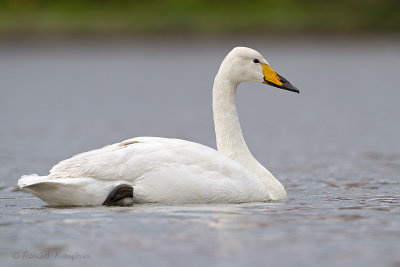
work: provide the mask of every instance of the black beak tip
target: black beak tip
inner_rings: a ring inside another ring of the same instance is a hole
[[[278,85],[274,83],[267,81],[264,77],[264,83],[265,83],[274,87],[276,87],[285,90],[297,93],[299,94],[300,92],[300,90],[294,86],[288,81],[285,79],[286,80],[281,79],[282,85]]]
[[[285,86],[280,88],[286,90],[297,93],[299,94],[300,92],[298,88],[297,90],[297,88],[293,86],[289,87],[290,86]]]
[[[291,84],[288,80],[281,76],[282,75],[277,74],[282,83],[282,87],[281,85],[280,88],[286,90],[291,91],[296,93],[300,93],[300,90]]]

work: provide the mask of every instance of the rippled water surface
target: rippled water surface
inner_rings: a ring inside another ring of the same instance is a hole
[[[114,43],[78,42],[42,44],[1,44],[0,50],[0,261],[3,265],[29,265],[52,266],[72,264],[91,266],[118,264],[138,266],[400,266],[400,89],[399,85],[400,43],[398,39],[376,38],[357,40],[312,40],[238,41],[126,42]],[[182,138],[215,147],[211,106],[211,90],[213,78],[224,55],[235,45],[246,45],[258,49],[277,71],[302,90],[299,95],[253,83],[240,85],[238,96],[239,113],[245,137],[253,153],[286,187],[289,199],[283,203],[262,203],[168,206],[152,204],[127,207],[91,207],[57,208],[48,207],[40,200],[16,188],[17,179],[23,174],[33,173],[44,174],[57,162],[78,153],[137,136],[161,136]]]

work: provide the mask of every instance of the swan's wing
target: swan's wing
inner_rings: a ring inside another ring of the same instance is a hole
[[[140,137],[131,139],[99,149],[80,154],[61,162],[52,168],[48,178],[53,182],[61,181],[67,185],[76,180],[92,179],[94,185],[104,191],[106,187],[114,186],[121,182],[131,184],[134,188],[135,202],[182,203],[230,202],[263,201],[268,200],[268,193],[265,187],[257,177],[239,164],[211,148],[192,142],[176,139],[149,137]],[[73,194],[87,195],[82,189],[91,191],[94,187],[78,186]],[[100,193],[98,199],[104,200],[106,194]],[[90,203],[98,204],[94,199]],[[71,190],[62,195],[69,195]]]
[[[137,150],[138,141],[132,139],[118,143],[103,147],[103,148],[93,150],[76,155],[68,159],[61,161],[50,170],[50,178],[66,178],[89,177],[95,177],[98,179],[109,180],[113,180],[117,179],[127,171],[126,159],[127,155],[131,154]],[[135,145],[135,150],[133,150],[133,145]]]
[[[234,169],[231,165],[237,164],[211,148],[195,143],[178,139],[174,139],[153,137],[138,137],[91,151],[76,155],[69,159],[62,161],[53,167],[50,171],[50,178],[66,178],[89,177],[101,180],[120,180],[133,181],[141,177],[146,173],[170,166],[182,165],[189,166],[193,166],[220,173],[226,173],[227,176],[241,166],[237,165]],[[225,162],[229,162],[228,166]]]

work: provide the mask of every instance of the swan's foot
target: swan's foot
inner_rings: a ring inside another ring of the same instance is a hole
[[[117,186],[114,190],[110,192],[106,199],[103,203],[103,205],[120,205],[120,204],[124,205],[128,204],[132,204],[133,192],[133,187],[129,185],[125,184],[122,184]],[[130,198],[131,201],[124,201],[128,199],[126,198]]]

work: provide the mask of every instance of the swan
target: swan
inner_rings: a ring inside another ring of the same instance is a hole
[[[259,82],[290,91],[299,93],[298,89],[287,80],[275,72],[260,53],[252,49],[244,47],[237,47],[230,51],[223,61],[215,78],[213,89],[213,116],[218,151],[203,145],[185,140],[156,137],[137,137],[73,156],[56,164],[47,176],[38,176],[37,174],[25,175],[18,180],[19,187],[38,197],[51,206],[102,205],[142,203],[184,204],[207,203],[232,203],[278,201],[286,200],[286,192],[282,184],[264,167],[253,157],[243,137],[236,108],[236,89],[240,83],[250,81]]]

